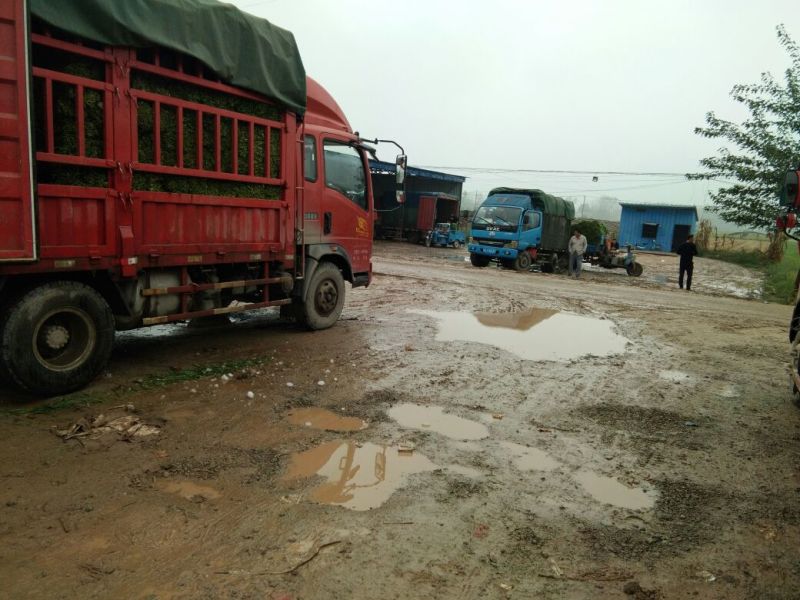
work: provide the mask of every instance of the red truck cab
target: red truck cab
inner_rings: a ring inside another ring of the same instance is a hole
[[[0,8],[0,376],[33,393],[49,395],[75,390],[87,384],[102,370],[110,355],[116,330],[276,306],[312,330],[333,326],[343,309],[346,280],[354,287],[370,284],[373,195],[365,151],[340,107],[324,88],[307,77],[290,33],[226,5],[197,0],[172,3],[144,0],[124,12],[111,0],[89,4],[76,0],[8,0]],[[262,57],[254,66],[217,58],[233,52]],[[147,27],[147,23],[191,23],[193,28],[171,28]],[[94,31],[98,37],[121,35],[118,41],[85,37]],[[107,32],[95,25],[112,20],[116,26]]]

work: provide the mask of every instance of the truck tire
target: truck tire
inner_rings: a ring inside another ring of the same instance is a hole
[[[343,308],[345,297],[345,283],[341,272],[337,266],[330,262],[321,262],[314,273],[309,285],[305,300],[300,308],[298,321],[310,330],[319,330],[329,328],[338,320]]]
[[[641,276],[643,272],[643,266],[639,263],[635,262],[627,267],[626,266],[626,271],[629,276],[637,277]]]
[[[522,251],[518,253],[516,258],[513,264],[514,269],[521,272],[528,271],[531,265],[531,258],[530,254],[526,251]]]
[[[474,253],[470,253],[470,261],[473,266],[478,267],[485,267],[489,265],[490,259],[489,257]]]
[[[453,248],[456,249],[460,249],[462,245],[463,244],[459,241],[461,240],[454,240],[452,244]]]
[[[20,298],[9,310],[0,333],[0,361],[3,371],[12,382],[24,390],[39,395],[52,395],[70,392],[84,387],[98,375],[108,362],[114,344],[114,317],[106,301],[93,288],[77,282],[57,281],[36,287]]]

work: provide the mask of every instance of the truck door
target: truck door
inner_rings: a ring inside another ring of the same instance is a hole
[[[426,196],[421,196],[419,200],[419,206],[417,216],[417,229],[423,231],[432,230],[434,226],[436,218],[436,197]]]
[[[369,202],[368,185],[368,171],[364,157],[361,151],[343,140],[327,137],[322,140],[322,176],[324,184],[320,210],[321,242],[342,245],[349,256],[354,274],[368,272],[372,243],[372,225]]]
[[[523,213],[520,235],[519,249],[537,248],[541,245],[542,225],[542,216],[540,212],[534,210],[530,210]]]
[[[27,0],[0,1],[0,261],[31,261],[37,258],[34,210],[33,166],[29,84],[30,80],[29,31]]]

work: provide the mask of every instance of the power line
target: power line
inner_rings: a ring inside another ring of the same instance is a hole
[[[685,178],[687,173],[666,172],[626,171],[599,171],[577,170],[556,170],[534,169],[517,169],[490,167],[441,166],[439,165],[420,165],[419,168],[434,170],[448,170],[487,173],[526,173],[549,174],[603,175],[638,176],[655,176],[678,177]]]

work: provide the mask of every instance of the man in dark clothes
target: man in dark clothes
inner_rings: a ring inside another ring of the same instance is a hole
[[[694,242],[694,236],[690,234],[685,242],[679,245],[675,252],[680,255],[679,278],[679,285],[682,290],[684,286],[684,274],[686,274],[686,289],[688,292],[691,288],[693,269],[693,257],[698,255],[697,247]]]

